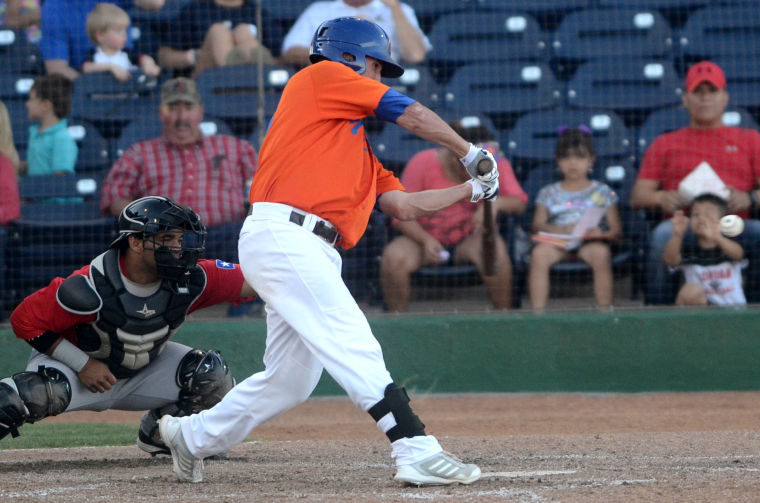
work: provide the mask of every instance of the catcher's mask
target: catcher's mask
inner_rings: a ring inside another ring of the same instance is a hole
[[[143,240],[152,243],[158,276],[171,281],[179,281],[190,271],[205,250],[205,228],[197,214],[188,207],[163,196],[147,196],[134,201],[125,207],[119,217],[119,236],[111,243],[110,248],[124,248],[130,235],[140,234]],[[181,231],[181,245],[169,245],[163,238],[171,231]]]
[[[381,76],[395,78],[401,76],[405,70],[391,57],[391,43],[385,31],[378,25],[368,20],[355,17],[342,17],[323,22],[317,29],[313,37],[310,48],[310,62],[315,63],[325,59],[345,64],[362,75],[366,69],[366,57],[369,56],[380,61],[382,65]]]

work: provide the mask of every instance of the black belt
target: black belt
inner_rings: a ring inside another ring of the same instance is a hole
[[[311,231],[316,235],[323,239],[331,245],[335,245],[339,237],[339,234],[336,228],[329,223],[323,220],[319,220]],[[302,227],[306,216],[305,215],[296,211],[292,211],[289,220],[294,223]]]

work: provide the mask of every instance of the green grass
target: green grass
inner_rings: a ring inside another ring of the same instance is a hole
[[[66,423],[58,423],[40,424],[27,424],[19,429],[20,436],[14,439],[9,434],[0,441],[0,450],[15,449],[50,448],[94,446],[131,445],[136,442],[137,425],[129,424]]]

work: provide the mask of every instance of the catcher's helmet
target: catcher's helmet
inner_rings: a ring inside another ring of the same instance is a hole
[[[385,31],[378,25],[368,20],[355,17],[342,17],[323,22],[317,29],[313,37],[310,48],[310,62],[315,63],[325,59],[345,64],[362,75],[366,69],[365,57],[369,56],[380,61],[382,65],[381,76],[395,78],[400,76],[404,73],[404,69],[392,59],[390,41]]]
[[[132,202],[123,209],[119,217],[119,236],[111,243],[110,248],[121,248],[125,246],[129,236],[135,234],[140,234],[143,240],[163,231],[172,230],[183,230],[181,251],[179,255],[173,250],[154,241],[155,259],[159,276],[165,279],[177,281],[194,266],[205,249],[205,228],[196,212],[188,207],[163,196],[146,196]]]

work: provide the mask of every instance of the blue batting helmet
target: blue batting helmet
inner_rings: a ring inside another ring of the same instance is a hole
[[[381,76],[395,78],[401,76],[404,72],[404,68],[394,61],[391,55],[391,46],[389,38],[382,28],[373,22],[356,17],[342,17],[323,22],[316,31],[313,37],[310,48],[310,62],[315,63],[325,59],[345,64],[362,75],[366,69],[365,57],[369,56],[381,62],[382,66]]]

